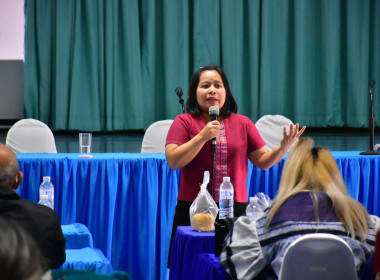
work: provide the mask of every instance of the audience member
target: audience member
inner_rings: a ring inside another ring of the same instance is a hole
[[[13,221],[19,225],[32,238],[39,248],[42,256],[41,263],[41,267],[44,272],[52,268],[58,268],[64,263],[66,258],[65,251],[65,238],[62,231],[59,219],[55,211],[45,206],[37,204],[21,198],[15,191],[19,186],[23,178],[23,174],[19,169],[18,161],[14,153],[4,145],[0,143],[0,217]]]
[[[380,280],[380,228],[377,232],[376,237],[375,249],[374,264],[374,273],[376,276],[376,280]]]
[[[270,207],[265,210],[257,221],[253,221],[246,217],[240,217],[236,222],[233,229],[227,236],[220,260],[222,264],[230,275],[235,268],[238,279],[252,279],[261,273],[265,272],[275,279],[279,274],[283,257],[286,250],[291,243],[304,234],[320,232],[332,233],[344,239],[352,249],[358,272],[369,256],[374,255],[376,230],[379,226],[379,218],[375,216],[370,216],[362,205],[349,195],[342,177],[335,160],[326,149],[314,146],[313,140],[309,138],[299,140],[290,152],[285,162],[278,192]]]
[[[41,255],[39,249],[34,242],[17,223],[0,218],[0,278],[4,280],[34,280],[39,279],[41,272]]]

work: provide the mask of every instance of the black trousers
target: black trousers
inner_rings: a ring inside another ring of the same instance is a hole
[[[169,269],[170,265],[170,260],[172,247],[172,243],[178,226],[189,226],[191,225],[190,218],[190,212],[189,214],[191,203],[192,205],[192,201],[177,201],[177,204],[173,221],[173,225],[169,249],[168,260],[167,266]],[[234,217],[238,217],[244,215],[246,210],[247,203],[244,203],[234,202]]]

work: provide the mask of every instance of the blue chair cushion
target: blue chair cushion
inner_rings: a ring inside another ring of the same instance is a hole
[[[66,249],[79,249],[87,247],[93,247],[93,238],[91,233],[87,227],[83,224],[79,223],[75,223],[73,224],[65,225],[61,225],[62,230],[64,235],[66,238]]]
[[[87,270],[94,271],[100,273],[108,274],[113,272],[113,268],[110,262],[104,255],[100,249],[87,247],[80,249],[66,249],[66,262],[62,265],[60,269],[67,270]]]

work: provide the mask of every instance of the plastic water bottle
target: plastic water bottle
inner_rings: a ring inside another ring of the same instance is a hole
[[[43,179],[43,181],[40,186],[39,193],[39,204],[47,206],[51,208],[52,209],[54,209],[54,187],[50,180],[50,177],[48,176],[44,176]]]
[[[250,197],[249,199],[249,203],[246,208],[246,216],[252,220],[256,220],[259,215],[260,215],[261,211],[261,209],[258,204],[258,197]]]
[[[222,219],[229,218],[233,218],[234,216],[233,206],[234,204],[234,190],[233,186],[230,181],[230,177],[223,177],[223,182],[220,187],[220,192],[219,207],[220,209],[219,214],[219,218]]]

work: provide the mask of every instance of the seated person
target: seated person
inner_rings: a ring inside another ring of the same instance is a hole
[[[40,264],[44,273],[52,268],[58,268],[64,263],[66,258],[65,251],[65,246],[66,240],[63,234],[60,222],[56,212],[48,207],[31,202],[20,197],[14,190],[18,188],[23,178],[23,174],[19,169],[18,161],[14,153],[4,145],[0,143],[0,217],[5,219],[14,221],[32,238],[39,248],[43,258]]]
[[[35,280],[39,279],[41,272],[40,260],[41,256],[40,252],[34,241],[30,238],[20,226],[12,221],[6,220],[0,217],[0,263],[1,279]]]
[[[335,160],[326,149],[315,147],[312,139],[307,138],[299,140],[290,152],[285,162],[278,192],[270,207],[266,208],[257,221],[253,221],[246,217],[241,217],[235,222],[233,230],[226,236],[224,248],[220,256],[221,263],[230,275],[235,268],[238,279],[252,279],[261,273],[270,271],[271,278],[276,279],[279,275],[284,254],[289,245],[295,240],[305,234],[312,233],[332,233],[344,239],[352,249],[357,270],[358,272],[368,257],[374,254],[374,246],[376,231],[379,226],[379,217],[369,215],[363,206],[349,195]]]
[[[375,250],[374,263],[374,272],[376,279],[376,280],[380,280],[380,230],[378,230],[376,236]]]

